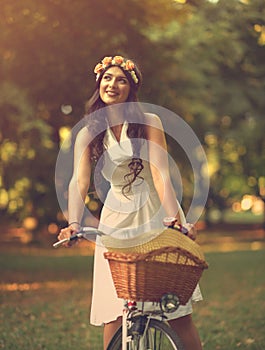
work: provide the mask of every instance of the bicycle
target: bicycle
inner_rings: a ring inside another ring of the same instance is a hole
[[[143,291],[132,288],[134,292],[130,291],[131,285],[127,291],[120,287],[120,280],[127,284],[125,275],[121,277],[123,266],[120,264],[136,264],[141,263],[145,266],[152,261],[158,266],[157,262],[153,260],[155,254],[161,251],[162,254],[176,254],[179,248],[174,248],[168,249],[156,249],[146,254],[124,253],[119,250],[109,251],[104,254],[110,265],[113,279],[118,296],[124,299],[124,307],[122,315],[122,325],[115,333],[108,346],[107,350],[185,350],[178,335],[172,329],[167,322],[167,315],[176,311],[181,304],[184,305],[190,297],[198,281],[194,281],[193,285],[187,293],[180,291],[180,295],[170,292],[161,293],[151,280],[152,290],[147,291],[148,296],[141,294]],[[96,235],[104,239],[105,235],[98,230],[92,227],[82,227],[79,231],[68,239],[64,239],[52,245],[56,248],[67,242],[79,239],[95,240]],[[182,233],[187,234],[187,230],[182,226],[172,222],[164,222],[167,227],[176,229]],[[158,305],[160,309],[145,310],[145,300],[152,301]],[[207,266],[206,262],[195,257],[195,261],[199,266],[201,273]],[[142,301],[141,308],[137,307],[137,301]],[[117,268],[118,275],[115,277],[115,268]],[[168,290],[173,290],[170,286]],[[129,271],[130,276],[132,271]],[[201,278],[198,275],[197,279]],[[159,258],[161,261],[161,254]]]

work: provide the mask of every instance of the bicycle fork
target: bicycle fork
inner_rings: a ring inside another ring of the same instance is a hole
[[[122,322],[122,350],[127,350],[127,343],[129,340],[127,334],[127,318],[129,311],[126,307],[123,309]]]
[[[153,349],[152,339],[148,333],[148,329],[151,317],[145,317],[141,316],[137,319],[138,318],[134,319],[134,317],[130,318],[131,311],[137,310],[136,303],[132,302],[129,302],[129,306],[127,303],[123,310],[122,321],[122,350],[149,350]],[[130,330],[128,333],[128,329]]]

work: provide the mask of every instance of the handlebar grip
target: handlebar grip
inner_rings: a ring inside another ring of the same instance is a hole
[[[188,230],[188,229],[181,225],[175,224],[173,228],[175,228],[182,233],[182,234],[187,235],[189,231]]]
[[[55,248],[58,248],[59,247],[65,243],[76,240],[81,237],[83,236],[78,233],[73,235],[70,238],[66,238],[58,241],[53,244],[54,249]]]
[[[54,243],[53,246],[54,248],[58,248],[59,247],[65,243],[70,241],[70,239],[68,238],[64,238],[66,239],[63,239]]]

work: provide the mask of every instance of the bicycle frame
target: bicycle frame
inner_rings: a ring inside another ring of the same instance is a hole
[[[144,311],[144,301],[142,304],[142,310],[139,310],[136,302],[132,301],[125,301],[124,306],[122,317],[122,350],[127,350],[127,343],[133,340],[134,335],[139,335],[143,339],[145,339],[149,324],[151,319],[157,319],[157,317],[161,318],[160,322],[164,322],[167,318],[165,314],[167,309],[168,311],[170,307],[170,312],[173,312],[177,310],[179,306],[178,298],[174,295],[175,304],[173,306],[172,299],[172,294],[166,294],[162,296],[160,304],[160,310]],[[134,325],[136,325],[140,328],[134,330],[135,334],[128,334],[128,331],[133,328]],[[171,295],[171,298],[167,297]],[[164,301],[164,305],[163,305],[162,301]],[[139,331],[139,334],[136,333]]]
[[[160,303],[160,310],[144,311],[144,301],[143,303],[142,310],[138,310],[136,302],[127,300],[125,302],[122,314],[122,350],[127,350],[127,345],[129,342],[134,340],[134,336],[139,336],[139,341],[145,341],[145,337],[150,323],[154,322],[153,319],[157,319],[158,315],[162,319],[155,322],[160,322],[164,324],[166,319],[165,313],[169,313],[173,312],[177,310],[180,304],[178,297],[175,295],[170,293],[162,296]],[[72,241],[80,239],[92,240],[95,241],[95,236],[104,236],[104,233],[92,227],[82,227],[79,231],[70,237],[56,242],[53,245],[54,248],[57,248]],[[176,227],[174,227],[186,235],[187,233],[182,226]],[[138,327],[140,323],[140,332],[135,328],[133,335],[133,326]],[[129,330],[131,330],[131,334],[129,334]],[[144,325],[144,329],[142,328]]]

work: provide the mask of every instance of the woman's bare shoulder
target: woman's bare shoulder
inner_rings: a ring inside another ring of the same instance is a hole
[[[151,113],[145,113],[145,121],[147,126],[158,128],[163,130],[162,123],[160,118],[157,114]]]
[[[92,140],[93,139],[92,134],[87,127],[83,127],[77,134],[76,139],[76,144],[83,145],[88,145]]]

